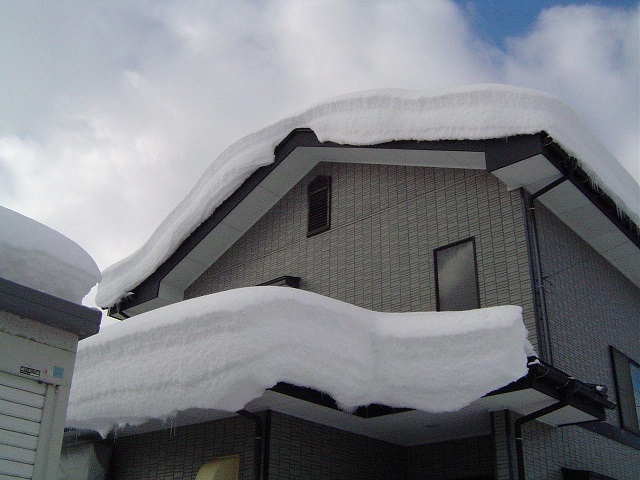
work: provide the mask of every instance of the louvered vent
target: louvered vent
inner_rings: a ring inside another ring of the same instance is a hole
[[[307,237],[323,232],[330,228],[330,220],[331,214],[330,210],[331,198],[331,177],[327,176],[318,176],[308,185],[308,228]]]

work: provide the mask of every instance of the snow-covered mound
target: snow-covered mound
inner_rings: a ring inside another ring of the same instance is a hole
[[[127,423],[139,424],[151,418],[165,419],[178,411],[193,408],[237,411],[280,381],[314,388],[328,393],[346,410],[372,403],[415,408],[431,412],[454,411],[526,374],[527,354],[531,352],[519,306],[504,306],[460,312],[400,313],[378,313],[312,293],[284,287],[248,287],[214,294],[178,303],[139,315],[80,342],[67,417],[67,426],[97,430],[104,434],[116,425]]]
[[[356,93],[327,101],[248,136],[235,143],[217,157],[189,194],[161,224],[147,242],[136,252],[105,270],[95,301],[104,308],[113,305],[157,269],[204,220],[258,168],[274,162],[274,148],[295,128],[311,128],[320,140],[353,145],[370,145],[396,140],[471,140],[495,138],[546,131],[571,155],[575,156],[579,164],[637,224],[640,220],[640,189],[636,181],[588,130],[576,113],[555,97],[527,89],[502,85],[481,85],[428,93],[399,90],[381,90]]]
[[[36,221],[4,207],[0,206],[0,277],[25,286],[80,304],[83,298],[101,278],[100,270],[89,254],[77,244],[62,234]]]

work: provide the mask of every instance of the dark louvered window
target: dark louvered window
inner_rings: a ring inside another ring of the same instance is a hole
[[[327,176],[318,176],[308,185],[308,226],[307,237],[312,236],[327,230],[330,228],[331,207],[331,177]]]

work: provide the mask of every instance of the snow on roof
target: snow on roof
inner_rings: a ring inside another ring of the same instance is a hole
[[[531,351],[519,306],[504,306],[460,312],[398,313],[375,312],[310,292],[280,287],[248,287],[213,294],[166,306],[105,329],[79,343],[67,417],[67,426],[96,430],[106,435],[116,425],[143,423],[150,418],[166,419],[180,411],[195,407],[236,412],[280,381],[328,392],[345,411],[373,403],[414,408],[431,412],[456,411],[487,393],[526,375],[527,356]]]
[[[81,304],[83,298],[101,278],[100,270],[89,254],[76,243],[60,233],[36,221],[4,207],[0,206],[0,277],[45,293],[76,303]]]
[[[524,88],[501,85],[478,85],[428,93],[399,90],[378,90],[357,93],[329,100],[250,135],[233,144],[216,158],[189,194],[170,214],[141,248],[128,257],[106,269],[95,301],[104,308],[114,305],[158,268],[199,225],[257,169],[274,161],[274,148],[295,128],[311,128],[320,140],[353,145],[370,145],[397,140],[480,140],[546,131],[569,154],[576,157],[581,167],[636,223],[640,222],[640,188],[635,180],[589,131],[576,114],[556,97]]]

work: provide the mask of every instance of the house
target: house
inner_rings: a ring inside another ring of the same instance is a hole
[[[0,208],[0,478],[54,479],[57,474],[62,443],[65,418],[78,341],[98,332],[101,316],[101,311],[81,305],[81,300],[100,279],[99,269],[89,255],[74,242],[56,231],[6,208]]]
[[[221,154],[191,192],[139,251],[103,272],[97,301],[123,323],[92,339],[81,349],[69,413],[68,449],[89,442],[111,448],[110,478],[198,478],[503,479],[634,479],[640,476],[639,388],[640,354],[640,195],[637,183],[586,129],[574,112],[551,96],[515,87],[486,85],[426,94],[397,91],[365,92],[328,101],[245,138]],[[237,477],[215,476],[224,467],[236,472]],[[109,436],[102,443],[94,432]]]

